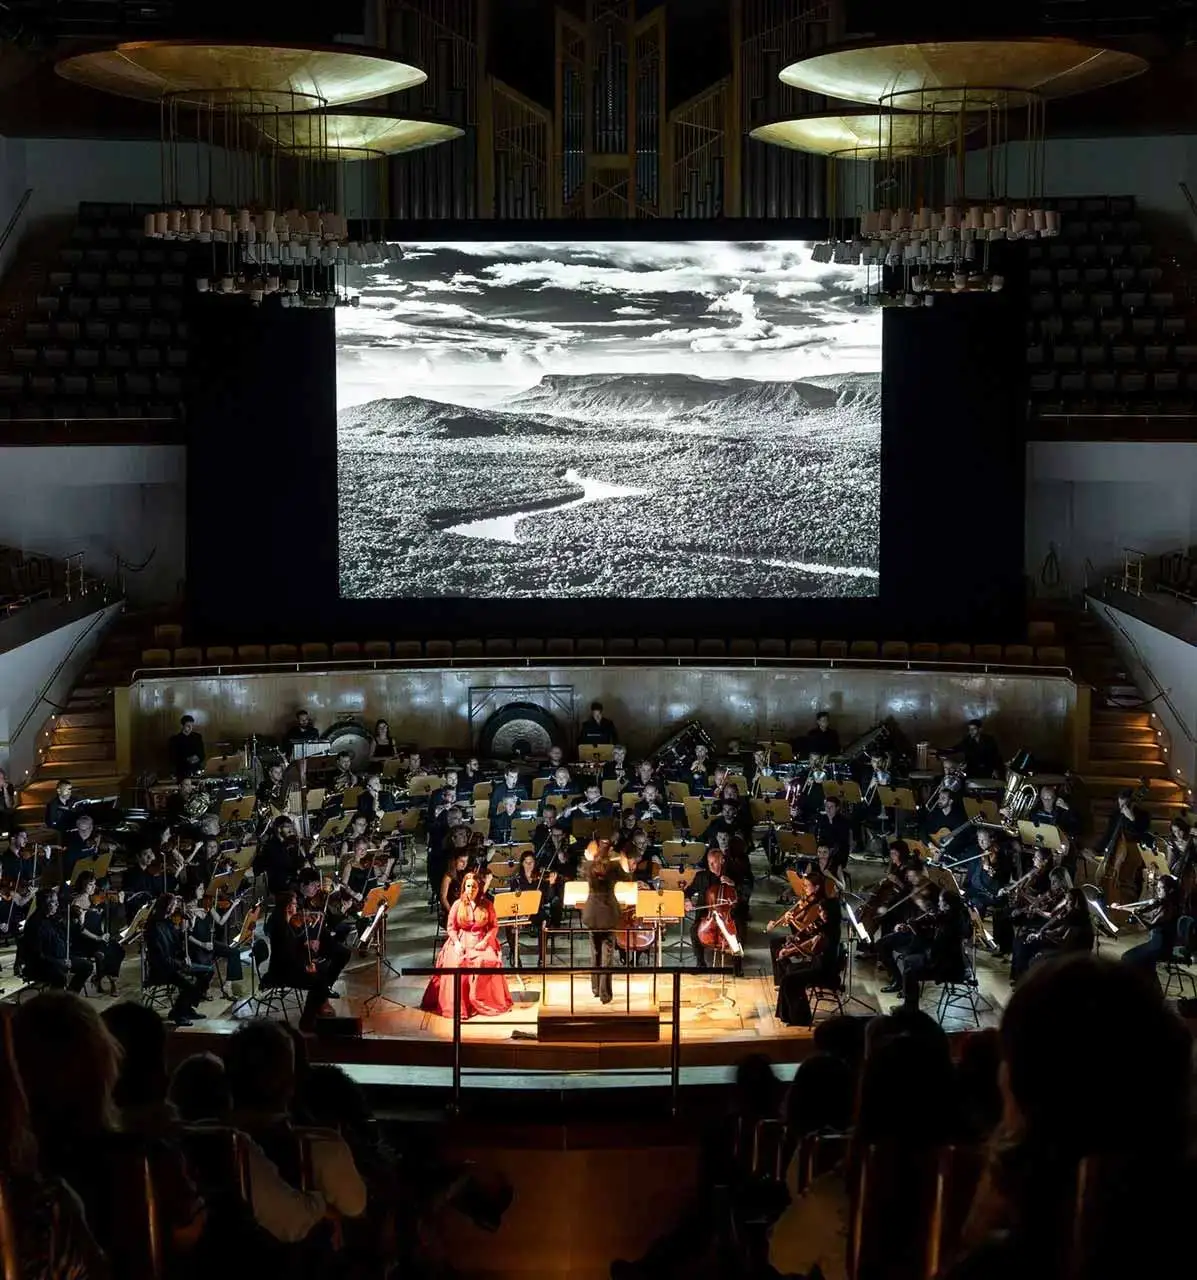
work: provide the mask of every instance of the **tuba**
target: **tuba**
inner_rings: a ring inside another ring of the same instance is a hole
[[[1008,772],[1005,791],[999,809],[1010,823],[1015,823],[1025,814],[1033,809],[1038,800],[1038,788],[1029,778],[1026,771],[1028,758],[1023,752],[1011,762]]]

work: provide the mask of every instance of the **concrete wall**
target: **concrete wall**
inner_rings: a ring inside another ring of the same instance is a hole
[[[144,605],[174,601],[185,572],[186,519],[184,446],[72,446],[48,448],[24,447],[0,448],[0,543],[61,558],[83,550],[87,569],[106,578],[119,573],[118,559],[134,566],[151,559],[142,573],[125,571],[126,590],[132,603]]]
[[[1032,442],[1027,447],[1025,568],[1042,594],[1077,594],[1084,586],[1087,558],[1101,575],[1121,568],[1124,546],[1155,554],[1186,548],[1197,543],[1197,443],[1065,442]],[[1058,589],[1041,582],[1044,561],[1054,547],[1061,579]]]
[[[542,689],[552,685],[561,699],[572,693],[575,717],[581,719],[593,698],[599,697],[633,755],[651,751],[685,721],[698,717],[720,744],[730,738],[790,738],[807,732],[819,707],[828,707],[845,743],[892,715],[910,739],[948,745],[960,740],[966,718],[985,717],[1007,756],[1023,745],[1046,758],[1065,758],[1076,704],[1076,686],[1063,677],[974,675],[860,669],[599,667],[544,666],[539,668],[312,672],[216,676],[175,676],[138,680],[129,696],[131,760],[134,770],[160,766],[164,744],[184,712],[195,715],[207,744],[226,739],[239,745],[251,734],[281,735],[291,723],[296,707],[307,706],[321,730],[344,718],[357,718],[371,725],[378,716],[389,718],[396,740],[470,750],[488,714],[515,700],[547,705]],[[471,690],[502,689],[475,724],[472,742],[468,717]],[[565,738],[572,737],[567,714],[557,714]]]
[[[114,605],[84,617],[28,643],[0,654],[0,766],[6,769],[15,785],[21,783],[32,766],[38,729],[55,708],[52,704],[64,701],[88,664],[110,621],[120,613],[121,605]],[[22,722],[35,703],[39,703],[23,727]],[[54,675],[61,662],[63,669]]]

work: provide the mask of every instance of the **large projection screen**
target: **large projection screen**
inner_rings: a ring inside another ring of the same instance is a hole
[[[881,312],[863,304],[864,268],[812,261],[812,244],[797,241],[577,240],[542,243],[465,241],[403,244],[402,259],[367,272],[355,306],[337,308],[339,581],[342,598],[765,598],[877,596],[879,580]]]

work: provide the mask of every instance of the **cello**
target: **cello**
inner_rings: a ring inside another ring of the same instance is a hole
[[[697,936],[700,943],[706,948],[739,956],[743,954],[743,948],[732,913],[739,898],[734,887],[721,880],[707,889],[704,899],[706,916],[697,926]]]

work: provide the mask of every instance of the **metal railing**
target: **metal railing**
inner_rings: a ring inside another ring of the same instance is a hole
[[[629,979],[633,976],[657,977],[668,976],[671,980],[672,1015],[669,1021],[670,1032],[668,1069],[673,1116],[678,1115],[680,1100],[680,1001],[682,976],[701,975],[710,977],[712,971],[694,966],[682,967],[574,966],[555,966],[550,970],[531,970],[516,966],[476,967],[439,967],[401,968],[403,977],[451,977],[453,988],[453,1026],[451,1106],[460,1111],[463,1085],[461,984],[463,977],[478,975],[528,978],[531,974],[568,975],[572,984],[576,976],[609,975],[613,979],[621,975]],[[593,1065],[578,1070],[593,1071]]]
[[[2,262],[4,253],[9,240],[19,223],[27,208],[34,189],[30,187],[26,189],[14,209],[3,232],[0,236],[0,262]]]

